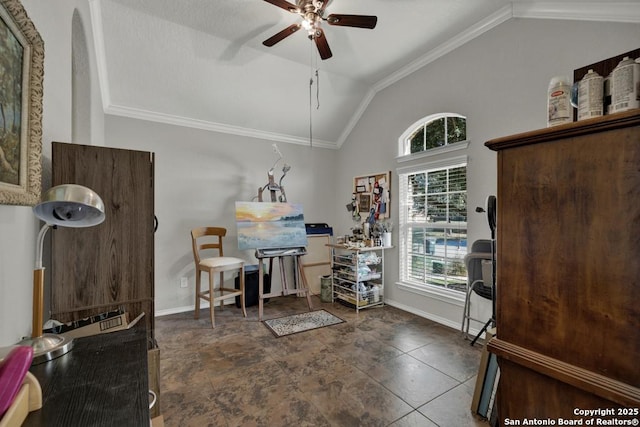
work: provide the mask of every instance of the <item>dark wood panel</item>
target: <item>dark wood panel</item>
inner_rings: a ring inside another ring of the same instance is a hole
[[[613,418],[623,418],[614,416],[593,417],[577,416],[573,413],[575,408],[590,410],[620,408],[619,404],[604,400],[590,393],[581,390],[547,376],[538,373],[520,365],[504,359],[500,359],[500,382],[498,392],[498,408],[501,421],[504,422],[505,418],[522,421],[523,419],[554,420],[556,424],[545,424],[549,425],[557,425],[558,419],[579,420],[587,418],[596,418],[609,420]],[[509,381],[502,381],[505,376],[518,378],[519,382]],[[630,420],[630,417],[623,417]],[[505,423],[500,425],[510,425]]]
[[[636,362],[628,358],[613,358],[610,354],[640,353],[640,339],[630,340],[629,330],[640,330],[640,304],[629,304],[638,297],[640,266],[637,257],[640,252],[640,236],[632,231],[640,216],[640,202],[640,189],[640,142],[629,137],[624,129],[556,141],[543,146],[533,145],[500,152],[503,178],[500,187],[501,209],[498,225],[499,267],[497,280],[501,284],[497,292],[500,306],[510,308],[498,311],[498,324],[507,325],[523,324],[524,328],[508,328],[499,332],[502,339],[577,365],[634,384],[640,384],[640,369],[629,377]],[[587,345],[592,351],[588,352],[571,351]],[[515,237],[520,241],[517,245],[512,244]]]
[[[90,426],[94,427],[127,426],[136,427],[149,426],[149,414],[147,352],[147,333],[141,324],[132,329],[95,336],[75,339],[74,346],[70,352],[49,362],[31,367],[30,371],[36,376],[42,388],[43,400],[43,408],[30,413],[23,425],[28,426]]]
[[[153,231],[154,210],[153,183],[153,155],[147,152],[72,144],[54,143],[52,149],[53,185],[72,183],[84,185],[96,191],[105,203],[106,217],[105,222],[95,227],[79,229],[59,228],[53,233],[52,246],[52,310],[54,317],[67,321],[102,312],[107,308],[123,305],[134,319],[143,310],[149,310],[145,319],[149,330],[153,332],[153,300],[154,296],[153,275],[154,242]]]
[[[567,363],[496,338],[490,341],[488,349],[503,360],[515,363],[522,367],[556,380],[562,383],[599,397],[619,406],[630,407],[640,407],[640,388],[634,387],[623,382],[614,380],[608,377]]]

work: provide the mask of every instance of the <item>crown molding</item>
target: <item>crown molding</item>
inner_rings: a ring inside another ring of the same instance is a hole
[[[514,17],[524,18],[612,22],[629,23],[640,23],[640,4],[636,2],[579,2],[571,3],[539,2],[513,2],[491,15],[417,59],[374,84],[373,91],[378,92],[434,61],[458,48],[468,42]]]
[[[403,67],[373,85],[374,92],[378,92],[393,84],[463,45],[508,20],[513,17],[511,5],[508,5],[457,35]]]
[[[512,10],[510,5],[504,7],[497,12],[493,14],[446,42],[421,57],[398,70],[387,77],[375,83],[352,116],[337,142],[337,146],[341,147],[377,93],[425,66],[477,37],[487,31],[499,25],[512,17]]]
[[[476,24],[415,60],[374,84],[370,92],[349,121],[349,125],[341,135],[337,146],[341,147],[355,126],[374,97],[377,93],[456,49],[484,33],[513,18],[597,21],[608,22],[633,23],[640,23],[640,4],[636,2],[580,2],[559,4],[555,2],[534,2],[512,2]]]
[[[336,143],[322,140],[312,140],[312,145],[308,138],[302,138],[289,135],[270,132],[231,125],[212,122],[162,113],[135,108],[124,106],[111,104],[105,110],[105,114],[155,122],[210,131],[273,141],[307,146],[311,145],[315,147],[333,149],[337,148]]]
[[[549,19],[579,20],[586,21],[616,22],[625,23],[640,23],[640,4],[637,2],[590,2],[568,3],[546,2],[513,2],[513,16],[520,18]]]
[[[366,110],[368,106],[378,92],[388,87],[450,52],[506,21],[513,17],[511,5],[508,5],[486,18],[444,43],[383,79],[375,83],[349,121],[336,144],[340,148],[344,143]]]
[[[640,23],[640,4],[636,2],[577,2],[565,3],[530,1],[512,1],[501,9],[384,78],[375,83],[367,93],[336,141],[313,140],[311,145],[323,148],[336,149],[342,147],[377,93],[510,19],[515,18],[594,21],[629,23]],[[105,114],[109,114],[223,133],[307,146],[311,144],[308,139],[295,136],[176,116],[123,106],[112,104],[110,93],[100,6],[100,0],[89,0],[99,80]]]
[[[363,99],[340,135],[336,143],[337,148],[341,148],[347,138],[355,127],[362,116],[366,110],[368,106],[373,99],[376,94],[376,90],[371,89],[367,91],[364,99]]]

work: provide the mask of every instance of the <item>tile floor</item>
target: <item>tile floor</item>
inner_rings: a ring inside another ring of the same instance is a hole
[[[167,427],[310,426],[345,426],[442,427],[489,426],[486,422],[474,417],[469,410],[479,362],[481,344],[471,347],[458,331],[389,306],[362,310],[358,315],[354,310],[338,304],[323,303],[313,296],[314,309],[323,308],[344,319],[344,323],[277,339],[258,319],[257,306],[247,308],[248,318],[242,318],[240,310],[233,306],[216,309],[216,328],[211,330],[208,309],[201,312],[201,319],[195,320],[191,312],[156,318],[156,335],[161,355],[161,410]],[[309,310],[304,297],[289,296],[274,298],[265,305],[265,318],[273,318]]]

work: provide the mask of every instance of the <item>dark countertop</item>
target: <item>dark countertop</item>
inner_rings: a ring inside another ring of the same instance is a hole
[[[43,400],[43,409],[30,413],[22,426],[81,427],[98,426],[139,427],[149,425],[149,413],[147,343],[146,328],[142,322],[131,329],[75,339],[72,351],[51,361],[33,366],[29,369],[39,381],[42,388]]]

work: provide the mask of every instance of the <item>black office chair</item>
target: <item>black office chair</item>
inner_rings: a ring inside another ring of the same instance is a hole
[[[483,298],[493,302],[494,295],[493,282],[492,240],[479,239],[474,242],[470,252],[465,257],[468,279],[461,331],[466,339],[470,339],[469,330],[471,321],[482,323],[486,321],[474,318],[470,316],[471,302],[471,295],[474,293]],[[493,319],[493,317],[486,322],[485,326],[478,335],[473,339],[472,346]]]

